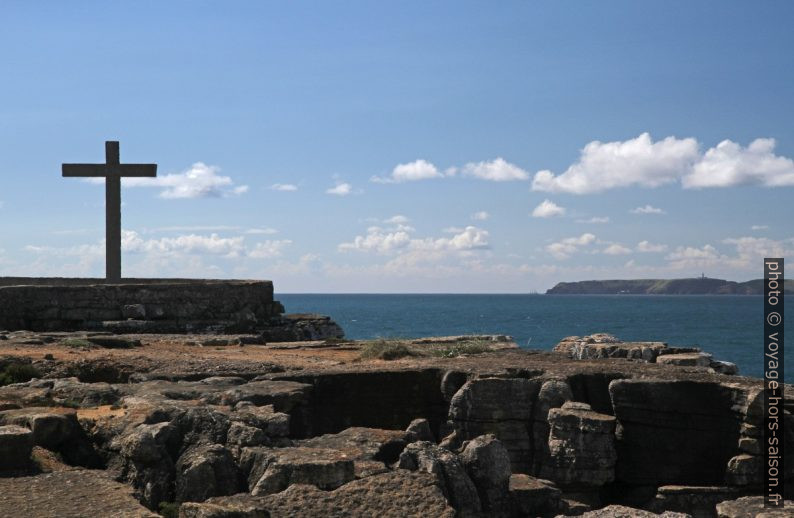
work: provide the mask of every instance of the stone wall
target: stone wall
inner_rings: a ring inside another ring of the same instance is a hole
[[[271,281],[157,279],[130,279],[121,284],[107,284],[101,279],[0,278],[0,329],[12,330],[25,329],[36,331],[115,330],[120,328],[127,332],[248,332],[267,327],[272,319],[281,315],[285,308],[273,298],[273,285]]]

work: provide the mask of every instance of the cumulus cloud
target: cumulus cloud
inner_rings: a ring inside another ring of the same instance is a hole
[[[596,236],[590,233],[585,233],[577,237],[570,237],[546,246],[546,250],[554,257],[561,260],[567,259],[582,247],[590,245],[596,241]]]
[[[201,162],[196,162],[188,169],[181,173],[173,173],[155,177],[142,177],[122,178],[122,184],[126,187],[154,187],[164,189],[160,192],[159,197],[170,199],[181,199],[236,196],[248,191],[248,185],[235,185],[230,177],[220,175],[220,167],[208,165]],[[103,178],[91,178],[86,180],[95,183],[105,183]]]
[[[407,224],[410,220],[406,216],[397,214],[399,215],[392,216],[392,217],[385,220],[384,219],[384,223],[391,224]]]
[[[704,268],[714,266],[724,258],[713,245],[708,244],[701,247],[681,246],[677,247],[673,252],[666,256],[670,266],[675,269],[681,269]]]
[[[729,140],[724,140],[715,147],[708,150],[703,157],[682,180],[683,188],[727,187],[744,184],[756,184],[769,187],[788,186],[794,185],[794,160],[774,154],[775,140],[771,138],[759,138],[750,143],[746,148]]]
[[[632,253],[631,249],[622,245],[618,243],[612,243],[602,251],[603,254],[610,255],[624,255]]]
[[[248,256],[254,258],[271,258],[280,256],[284,248],[290,245],[293,242],[290,240],[268,240],[255,244],[247,253]]]
[[[668,249],[667,245],[659,244],[655,244],[650,242],[646,240],[642,240],[644,241],[639,242],[636,248],[637,251],[643,253],[659,253],[664,252]]]
[[[680,139],[669,137],[654,143],[648,133],[643,133],[639,137],[625,141],[607,142],[593,141],[585,146],[578,161],[561,174],[556,175],[550,171],[544,170],[535,174],[532,185],[533,190],[540,191],[582,194],[593,193],[615,188],[633,186],[656,187],[676,181],[698,158],[698,142],[692,138]]]
[[[392,171],[390,175],[384,177],[374,176],[369,180],[376,183],[399,183],[445,177],[444,174],[440,172],[435,165],[423,159],[418,159],[416,161],[404,164],[398,164]]]
[[[222,255],[232,257],[240,256],[245,251],[243,236],[228,238],[221,237],[214,233],[208,236],[194,234],[182,235],[174,237],[164,237],[157,239],[143,239],[137,232],[124,230],[121,241],[123,251],[133,253],[156,253],[160,254],[177,253]]]
[[[484,211],[479,211],[477,212],[476,212],[471,215],[471,219],[477,221],[484,221],[489,219],[490,218],[490,214],[488,212]]]
[[[339,196],[346,196],[352,193],[352,185],[348,183],[339,183],[334,187],[330,188],[325,191],[328,194]]]
[[[395,252],[419,251],[426,252],[444,252],[467,251],[489,248],[488,239],[489,235],[487,231],[473,226],[468,226],[456,233],[450,237],[430,238],[415,238],[410,235],[414,229],[402,227],[389,230],[376,226],[368,227],[366,235],[355,237],[353,241],[341,244],[337,247],[341,251],[350,251],[373,252],[384,254]]]
[[[275,183],[270,186],[271,191],[272,190],[284,192],[290,192],[297,191],[298,187],[293,184],[289,184]]]
[[[725,187],[747,184],[753,184],[773,187],[794,185],[794,160],[774,154],[775,140],[771,138],[757,138],[746,147],[727,139],[702,153],[696,139],[670,137],[654,142],[647,132],[633,139],[605,143],[598,141],[589,142],[582,150],[578,161],[559,174],[545,169],[534,174],[532,189],[538,191],[589,194],[616,188],[636,186],[651,188],[678,182],[686,189]]]
[[[635,214],[657,214],[661,215],[667,213],[661,209],[648,204],[644,206],[638,207],[629,211],[630,213]]]
[[[549,218],[557,216],[561,216],[566,213],[566,209],[562,207],[557,205],[553,202],[547,199],[546,199],[537,206],[532,212],[532,216],[538,218]]]
[[[579,223],[596,224],[605,224],[610,222],[610,218],[608,217],[590,217],[592,218],[585,219],[581,219],[575,220]]]
[[[462,170],[463,174],[485,180],[499,182],[510,181],[527,180],[531,176],[527,172],[515,165],[510,163],[499,157],[492,161],[474,162],[466,164]]]

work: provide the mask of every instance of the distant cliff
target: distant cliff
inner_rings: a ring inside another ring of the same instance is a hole
[[[569,282],[561,282],[546,292],[548,294],[636,294],[681,295],[725,294],[744,295],[762,295],[763,279],[740,282],[709,278],[687,278],[685,279],[647,279],[625,280],[600,280]],[[794,280],[785,280],[785,294],[794,294]]]

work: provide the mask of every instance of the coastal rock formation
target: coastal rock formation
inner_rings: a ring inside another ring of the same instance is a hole
[[[11,334],[0,343],[0,369],[20,378],[0,389],[0,501],[0,515],[18,503],[7,492],[22,491],[22,481],[36,491],[60,491],[53,484],[77,484],[82,476],[98,496],[72,503],[77,516],[107,511],[122,516],[151,516],[150,511],[179,508],[180,516],[315,516],[382,515],[552,517],[557,515],[612,516],[716,516],[718,505],[750,506],[740,497],[759,494],[762,411],[761,391],[756,380],[721,374],[708,367],[599,357],[574,359],[567,353],[485,348],[452,356],[421,353],[422,348],[443,347],[445,351],[465,351],[441,342],[415,343],[410,355],[391,361],[361,357],[366,345],[354,342],[261,345],[257,346],[195,345],[201,338],[186,336],[116,337],[142,343],[131,348],[71,345],[75,335]],[[794,482],[794,400],[785,401],[787,469],[783,476],[788,491]],[[28,515],[46,515],[56,503],[46,499],[24,503]],[[623,346],[616,338],[585,345]],[[220,343],[236,339],[239,335],[213,336]],[[102,497],[119,488],[117,497]],[[668,354],[660,347],[656,359]]]
[[[598,333],[584,337],[572,336],[564,338],[554,347],[554,351],[563,353],[574,359],[582,360],[587,359],[623,358],[642,362],[692,367],[702,367],[721,374],[738,374],[738,369],[736,365],[730,362],[714,360],[711,354],[703,352],[697,347],[670,347],[664,342],[625,342],[611,335],[604,333]]]

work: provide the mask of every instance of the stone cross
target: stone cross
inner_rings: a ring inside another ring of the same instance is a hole
[[[104,177],[106,188],[106,282],[120,282],[121,278],[121,194],[120,183],[121,177],[156,177],[157,164],[120,164],[119,141],[105,141],[106,160],[105,164],[62,164],[62,177]]]

